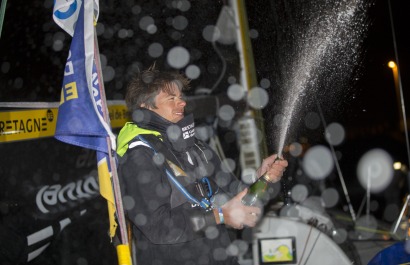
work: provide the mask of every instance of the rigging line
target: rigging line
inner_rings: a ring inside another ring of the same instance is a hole
[[[224,76],[226,71],[227,65],[226,61],[222,54],[216,45],[216,40],[212,40],[212,45],[214,49],[220,58],[222,62],[222,69],[221,74],[218,79],[212,87],[210,91],[211,94],[219,84]],[[235,18],[228,12],[227,11],[228,16],[235,22]],[[224,6],[226,6],[226,1],[224,0]]]
[[[366,195],[364,195],[358,211],[357,214],[357,216],[355,217],[360,218],[361,214],[366,202]]]
[[[210,93],[212,93],[216,88],[219,84],[224,76],[226,71],[227,65],[226,61],[221,52],[216,45],[216,41],[212,41],[212,45],[217,54],[220,58],[222,62],[222,70],[220,75],[217,80],[214,84],[210,90]]]
[[[302,254],[299,261],[301,262],[303,259],[304,254],[306,250],[307,246],[311,233],[313,229],[313,226],[310,226],[310,228],[305,244]]]
[[[306,265],[306,264],[310,257],[313,252],[315,246],[321,234],[320,230],[318,230],[318,234],[313,244],[308,256],[307,257],[304,263],[304,265]]]
[[[407,152],[408,158],[408,165],[410,165],[410,152],[408,132],[407,125],[407,121],[405,108],[404,101],[402,85],[401,81],[401,77],[398,52],[397,46],[395,32],[394,22],[392,13],[392,9],[390,0],[388,0],[389,10],[390,21],[394,48],[395,55],[397,68],[397,74],[400,98],[400,102],[402,111],[402,116],[404,128],[404,132],[406,141]],[[408,172],[407,175],[407,179],[409,191],[410,191],[410,172]],[[408,200],[408,196],[405,205],[404,203],[402,211],[404,214],[404,208],[405,210],[408,206],[409,201]],[[393,231],[396,232],[397,228],[398,224],[399,226],[400,219],[398,219],[396,225],[396,226]],[[407,223],[406,227],[406,231],[409,227],[409,224],[406,222]],[[407,240],[409,236],[406,232],[406,238]],[[399,218],[402,216],[400,214]]]
[[[1,34],[3,26],[4,19],[5,15],[6,9],[7,0],[2,0],[0,12],[0,37],[1,39]]]
[[[345,196],[350,212],[352,219],[353,222],[356,222],[356,217],[347,189],[342,172],[337,158],[335,152],[334,148],[332,144],[328,142],[330,148],[332,152],[332,157],[334,161],[342,187]],[[323,112],[320,105],[318,100],[316,96],[315,99],[322,123],[326,131],[327,124],[324,118]]]
[[[400,100],[403,118],[404,130],[405,137],[406,139],[406,144],[409,163],[407,164],[410,165],[410,153],[409,140],[407,126],[407,121],[405,107],[404,102],[403,91],[402,87],[400,70],[398,52],[396,40],[394,24],[391,5],[390,0],[388,1],[389,9],[390,20],[394,49],[395,55],[398,74],[398,83],[400,95]],[[410,183],[410,181],[408,181],[408,186]],[[408,178],[410,178],[410,175],[408,175]],[[410,189],[410,185],[409,187],[409,191]]]

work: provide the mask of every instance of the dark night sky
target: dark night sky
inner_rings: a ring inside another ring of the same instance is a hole
[[[368,21],[370,22],[367,35],[364,39],[362,48],[363,52],[361,68],[357,72],[359,75],[358,81],[349,92],[355,94],[355,98],[346,103],[343,108],[336,110],[346,114],[345,122],[350,123],[355,126],[360,126],[364,123],[373,125],[385,122],[392,123],[391,126],[398,122],[398,113],[393,76],[391,69],[387,67],[387,63],[391,60],[395,60],[396,56],[394,48],[394,41],[396,42],[401,74],[402,86],[405,98],[405,102],[409,102],[410,95],[407,93],[410,82],[407,72],[410,67],[410,56],[409,49],[410,43],[408,39],[408,25],[410,25],[410,20],[408,14],[409,6],[409,2],[391,0],[393,20],[395,31],[395,40],[393,40],[393,36],[391,28],[391,20],[389,12],[389,5],[387,0],[375,0],[370,8],[368,14]],[[270,62],[273,62],[272,51],[270,47],[267,43],[273,42],[267,22],[267,18],[274,20],[269,10],[255,8],[249,11],[250,23],[253,27],[258,28],[260,34],[258,38],[253,40],[258,74],[261,76],[268,75],[272,71]],[[264,1],[267,5],[270,1]]]
[[[203,40],[202,33],[203,27],[215,23],[222,4],[220,1],[205,9],[200,2],[193,2],[188,11],[181,11],[172,6],[172,1],[121,1],[109,0],[100,2],[100,14],[97,28],[100,53],[109,66],[115,69],[115,77],[105,82],[107,99],[123,99],[124,88],[137,67],[144,69],[156,61],[158,65],[163,65],[166,58],[167,51],[174,46],[181,45],[189,49],[191,56],[191,62],[201,68],[202,74],[202,79],[193,81],[193,87],[210,87],[218,77],[221,69],[220,60],[207,41]],[[1,60],[4,69],[1,75],[0,96],[4,101],[58,101],[62,79],[63,68],[71,41],[71,37],[57,26],[52,19],[53,0],[25,2],[27,1],[8,1],[0,46]],[[140,21],[145,16],[153,17],[158,31],[154,34],[150,34],[138,26]],[[169,19],[183,14],[189,22],[184,30],[177,30],[170,24]],[[151,58],[147,51],[150,44],[155,42],[161,43],[164,48],[162,56],[155,58]],[[122,29],[132,32],[128,37],[119,37]],[[63,45],[61,49],[52,48],[57,40],[62,41]],[[18,13],[25,13],[25,19],[16,19]],[[103,74],[104,80],[110,74]]]
[[[392,18],[389,13],[389,2],[385,0],[375,0],[369,10],[368,17],[369,25],[367,35],[363,40],[363,54],[361,65],[358,69],[358,81],[342,92],[336,102],[330,99],[326,103],[326,97],[321,101],[322,107],[327,124],[334,122],[340,122],[346,130],[346,141],[340,146],[336,147],[342,172],[347,179],[348,186],[354,200],[359,203],[364,190],[359,189],[360,185],[355,180],[357,164],[365,152],[375,148],[381,148],[388,151],[394,158],[408,164],[408,158],[406,136],[403,130],[399,128],[399,106],[396,97],[392,71],[386,64],[391,60],[396,60],[394,44],[396,44],[400,68],[402,88],[408,117],[410,98],[409,88],[410,82],[409,74],[410,66],[410,42],[408,36],[410,2],[391,0]],[[273,69],[271,62],[275,60],[269,44],[273,42],[272,31],[268,26],[267,21],[275,19],[269,9],[254,9],[248,10],[251,27],[258,29],[259,35],[253,42],[257,72],[260,78],[270,76]],[[311,138],[317,139],[316,143],[323,144],[323,130],[311,131],[307,132],[302,129],[299,136],[305,136],[309,134]],[[393,39],[391,19],[393,18],[395,39]],[[400,189],[394,186],[395,194]],[[314,105],[311,110],[318,112]],[[314,143],[316,140],[309,139],[310,143]],[[269,1],[263,1],[268,5]],[[303,110],[305,114],[309,110]],[[267,117],[273,117],[268,113]]]

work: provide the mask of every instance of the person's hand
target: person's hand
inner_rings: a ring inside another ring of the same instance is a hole
[[[247,194],[247,188],[239,193],[221,207],[223,212],[225,224],[235,229],[243,229],[245,226],[250,227],[254,227],[257,223],[260,218],[261,214],[261,210],[259,207],[251,206],[246,206],[241,202],[242,198]]]
[[[278,155],[277,154],[273,154],[263,160],[262,165],[258,168],[257,173],[258,177],[260,177],[265,174],[266,174],[269,180],[273,183],[278,182],[281,178],[283,175],[283,173],[288,165],[288,161],[281,158],[277,159]]]

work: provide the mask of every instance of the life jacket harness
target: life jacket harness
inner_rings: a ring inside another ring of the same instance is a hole
[[[194,196],[177,180],[176,175],[187,175],[182,169],[168,159],[166,159],[167,164],[165,167],[165,172],[168,178],[189,201],[194,205],[198,205],[207,210],[213,209],[212,201],[214,193],[210,182],[208,177],[204,177],[197,181],[196,185],[197,189],[200,194],[202,198],[198,199]],[[151,148],[154,152],[154,154],[158,154],[158,152],[154,146],[148,142],[142,135],[138,135],[135,139],[136,139],[142,142],[144,146]],[[166,152],[169,152],[168,148]]]
[[[161,153],[166,157],[166,162],[164,165],[166,175],[170,182],[173,190],[176,189],[178,193],[182,194],[182,198],[176,200],[179,202],[183,197],[191,203],[192,207],[200,206],[207,211],[213,209],[212,203],[214,199],[213,195],[217,193],[218,189],[217,185],[211,185],[211,182],[208,177],[203,177],[200,179],[195,180],[195,189],[190,192],[179,182],[177,177],[184,176],[188,177],[188,174],[178,166],[179,162],[172,152],[167,148],[163,142],[162,135],[156,131],[138,127],[134,122],[127,122],[121,131],[118,137],[119,142],[117,146],[117,153],[121,158],[130,149],[142,145],[152,149],[155,155]],[[195,192],[201,196],[194,196],[191,192]]]

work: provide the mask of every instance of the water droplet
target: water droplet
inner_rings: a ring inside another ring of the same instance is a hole
[[[336,206],[339,200],[339,194],[336,189],[332,188],[328,188],[324,190],[321,195],[322,200],[324,203],[326,208],[330,208]]]
[[[179,0],[177,1],[173,1],[172,4],[173,7],[179,9],[179,10],[184,12],[189,10],[191,6],[191,3],[187,0]]]
[[[400,210],[397,204],[388,204],[383,213],[383,217],[386,221],[391,222],[395,221],[397,217],[398,215],[399,217]]]
[[[176,16],[173,20],[172,26],[176,29],[179,30],[184,30],[188,25],[188,19],[186,17],[179,15],[181,16]]]
[[[197,79],[200,75],[201,72],[199,67],[195,65],[190,65],[186,68],[185,72],[186,76],[190,79]]]
[[[5,74],[8,73],[11,67],[11,64],[8,62],[3,62],[1,65],[1,72]]]
[[[341,228],[334,230],[334,231],[332,235],[333,240],[338,244],[340,244],[346,241],[348,233],[347,233],[346,229]]]
[[[360,159],[357,168],[357,173],[360,183],[364,189],[368,189],[372,192],[379,192],[385,189],[389,185],[392,180],[394,171],[393,170],[393,161],[390,155],[384,149],[375,148],[365,153]]]
[[[104,82],[108,82],[114,79],[115,75],[115,70],[114,68],[110,66],[107,66],[103,68],[103,76]]]
[[[17,77],[14,81],[13,83],[13,87],[17,89],[21,89],[23,86],[24,82],[23,78],[19,77]]]
[[[229,121],[233,119],[235,115],[235,111],[231,105],[222,105],[218,111],[218,117],[225,121]]]
[[[301,202],[305,200],[308,196],[308,190],[306,186],[301,184],[297,184],[292,188],[291,192],[291,196],[293,200],[293,201],[297,202]]]
[[[225,158],[224,160],[223,158],[222,164],[222,168],[221,166],[222,171],[224,171],[226,173],[230,173],[234,172],[235,168],[236,168],[236,164],[234,160],[230,158]]]
[[[219,236],[219,232],[217,228],[214,226],[210,226],[205,229],[205,236],[209,239],[214,239],[218,237]]]
[[[303,160],[303,168],[306,174],[311,178],[315,180],[320,180],[326,178],[330,173],[333,168],[334,164],[330,150],[326,147],[322,145],[317,145],[310,148],[306,153]]]
[[[341,124],[337,123],[332,123],[328,125],[325,131],[325,136],[328,143],[334,146],[336,146],[342,143],[345,138],[345,132],[344,128]]]
[[[259,36],[259,32],[255,29],[251,29],[249,32],[249,34],[250,38],[255,39]]]
[[[210,42],[214,42],[220,38],[220,32],[218,28],[212,25],[207,25],[203,30],[202,35],[205,40]]]
[[[226,260],[227,258],[227,254],[225,249],[223,248],[216,248],[215,250],[214,248],[213,255],[214,259],[219,261]]]
[[[159,43],[153,42],[155,43],[151,43],[148,48],[148,53],[151,57],[156,58],[160,57],[163,53],[163,46]]]
[[[195,128],[195,137],[203,141],[208,141],[212,134],[212,129],[211,129],[207,126],[199,126]]]
[[[181,129],[177,126],[176,125],[172,125],[167,128],[167,135],[169,139],[174,141],[181,137],[182,133]]]
[[[259,87],[253,87],[249,92],[247,98],[248,103],[252,108],[257,109],[263,109],[268,103],[269,97],[267,91]]]
[[[265,78],[263,78],[260,82],[260,86],[265,89],[269,88],[271,84],[270,80]]]
[[[157,31],[157,26],[153,24],[149,25],[148,25],[147,29],[146,29],[149,34],[155,34]]]
[[[133,209],[135,206],[135,202],[133,198],[133,197],[126,195],[127,196],[123,196],[123,199],[124,209],[129,210]]]
[[[305,117],[305,126],[308,128],[313,130],[318,128],[320,124],[320,118],[318,114],[314,112],[309,112]]]
[[[53,46],[52,47],[54,51],[61,51],[63,49],[64,45],[63,41],[61,40],[56,40],[53,42]]]
[[[175,47],[173,47],[168,53],[167,57],[167,61],[169,65],[177,69],[183,68],[184,67],[188,64],[190,57],[188,50],[186,48],[179,46]]]
[[[295,143],[291,143],[289,147],[289,152],[292,156],[297,157],[301,155],[303,151],[303,147],[300,143],[294,142]]]
[[[237,84],[233,84],[228,87],[227,94],[230,99],[234,101],[238,101],[244,98],[246,90],[245,92],[245,90],[241,85]]]
[[[378,227],[377,223],[377,219],[374,216],[370,215],[365,215],[356,220],[356,226],[355,224],[356,231],[359,235],[360,240],[368,239],[372,238],[376,232]]]
[[[147,30],[150,25],[154,25],[155,23],[154,19],[150,16],[145,16],[141,18],[139,22],[139,27],[143,30],[147,31]]]
[[[146,224],[147,222],[147,218],[144,214],[140,213],[136,215],[134,219],[134,222],[138,225],[142,226]]]

